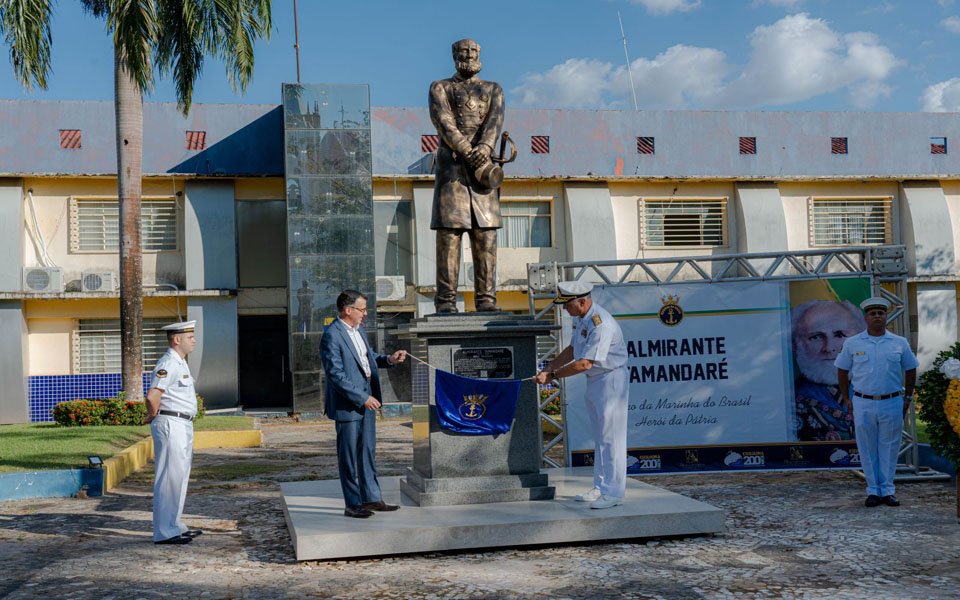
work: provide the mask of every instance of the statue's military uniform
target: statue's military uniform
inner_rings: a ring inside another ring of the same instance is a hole
[[[431,226],[437,233],[437,307],[455,304],[460,260],[461,236],[466,230],[470,235],[475,274],[475,301],[478,306],[495,304],[497,230],[501,225],[499,190],[486,188],[476,180],[473,169],[464,158],[480,143],[492,151],[503,121],[504,103],[502,88],[496,82],[481,80],[475,77],[465,78],[457,72],[453,77],[433,82],[430,88],[429,108],[432,121],[440,136]]]

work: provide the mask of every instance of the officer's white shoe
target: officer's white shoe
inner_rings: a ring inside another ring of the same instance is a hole
[[[576,501],[587,502],[592,502],[596,500],[601,497],[601,492],[599,488],[595,487],[590,490],[584,493],[576,495],[575,498]]]
[[[622,504],[622,497],[616,497],[603,494],[590,505],[590,509],[602,509],[611,508]]]

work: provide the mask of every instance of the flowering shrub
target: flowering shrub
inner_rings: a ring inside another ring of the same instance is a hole
[[[125,401],[122,391],[118,397],[109,399],[77,400],[62,402],[56,405],[52,410],[54,421],[62,426],[130,425],[142,425],[146,412],[145,402]],[[206,414],[202,398],[197,394],[198,410],[197,419],[201,418]]]
[[[950,460],[956,465],[960,465],[960,437],[951,424],[945,409],[952,412],[956,410],[956,403],[947,401],[950,382],[940,371],[941,365],[950,358],[960,358],[960,341],[948,349],[939,353],[930,370],[922,374],[916,389],[919,407],[919,417],[928,424],[927,431],[933,449],[941,456]]]

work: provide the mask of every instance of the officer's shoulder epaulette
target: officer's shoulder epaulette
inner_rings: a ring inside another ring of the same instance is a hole
[[[592,321],[595,327],[601,325],[602,321],[602,320],[599,314],[594,314],[592,318]]]

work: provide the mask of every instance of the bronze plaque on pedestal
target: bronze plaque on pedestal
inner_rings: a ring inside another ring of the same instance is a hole
[[[452,364],[454,373],[461,376],[484,379],[511,379],[514,373],[513,352],[510,347],[485,347],[483,348],[461,348],[452,350]]]

